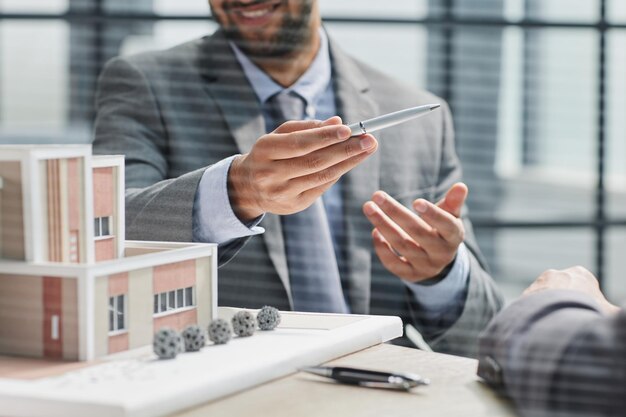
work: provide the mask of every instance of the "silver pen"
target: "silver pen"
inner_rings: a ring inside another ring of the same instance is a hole
[[[348,126],[352,132],[352,136],[358,136],[377,131],[389,127],[394,126],[429,113],[434,110],[440,107],[440,104],[431,104],[410,108],[387,114],[367,120],[352,124]]]

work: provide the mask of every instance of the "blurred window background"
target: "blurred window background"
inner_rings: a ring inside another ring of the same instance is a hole
[[[328,32],[350,53],[393,76],[432,91],[449,101],[455,118],[458,150],[470,190],[469,207],[479,240],[494,275],[509,298],[515,296],[543,270],[581,264],[597,273],[612,300],[626,299],[626,141],[626,0],[319,0]],[[0,143],[90,143],[94,92],[102,65],[115,55],[165,48],[215,31],[206,0],[0,0]]]

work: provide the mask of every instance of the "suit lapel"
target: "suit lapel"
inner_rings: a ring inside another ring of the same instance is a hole
[[[258,138],[265,134],[265,125],[260,105],[256,95],[222,32],[218,31],[206,41],[200,63],[200,71],[204,78],[207,91],[217,104],[221,111],[228,128],[240,152],[245,153],[249,152]],[[269,255],[286,290],[290,305],[293,305],[291,295],[287,263],[280,219],[277,215],[267,214],[261,224],[265,229],[263,236]]]
[[[264,121],[258,99],[223,34],[219,31],[207,39],[205,45],[200,69],[206,82],[205,85],[208,92],[213,98],[221,110],[224,119],[241,153],[249,152],[257,139],[265,133]]]
[[[349,292],[348,296],[353,314],[369,314],[371,278],[371,225],[362,213],[362,206],[379,187],[379,170],[380,160],[377,152],[359,166],[344,176],[343,187],[344,220],[346,229],[346,236]],[[345,55],[331,40],[330,47],[333,66],[334,84],[338,111],[345,123],[352,123],[378,116],[378,107],[369,93],[369,83],[355,63],[353,59]]]

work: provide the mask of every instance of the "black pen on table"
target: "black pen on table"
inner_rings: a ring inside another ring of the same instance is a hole
[[[345,367],[328,367],[318,366],[316,367],[308,367],[300,369],[301,371],[332,379],[338,382],[342,383],[374,388],[383,388],[403,390],[409,390],[421,385],[429,385],[430,381],[415,374],[407,373],[392,373]]]

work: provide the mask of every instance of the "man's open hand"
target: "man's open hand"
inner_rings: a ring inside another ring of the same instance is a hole
[[[284,123],[274,131],[259,138],[250,152],[235,159],[231,165],[228,181],[231,206],[240,220],[249,221],[266,212],[283,215],[296,213],[307,208],[322,194],[338,181],[340,177],[358,165],[376,151],[378,143],[373,136],[368,135],[352,138],[350,129],[344,125],[339,117],[334,117],[325,121],[292,121]]]
[[[417,214],[402,205],[384,192],[379,191],[374,194],[371,201],[366,203],[363,208],[365,214],[374,227],[372,234],[375,251],[385,267],[395,275],[409,282],[421,282],[437,276],[454,261],[459,245],[463,242],[465,233],[463,223],[460,216],[468,191],[466,184],[458,183],[453,186],[442,200],[436,204],[420,199],[413,202],[413,207]]]

